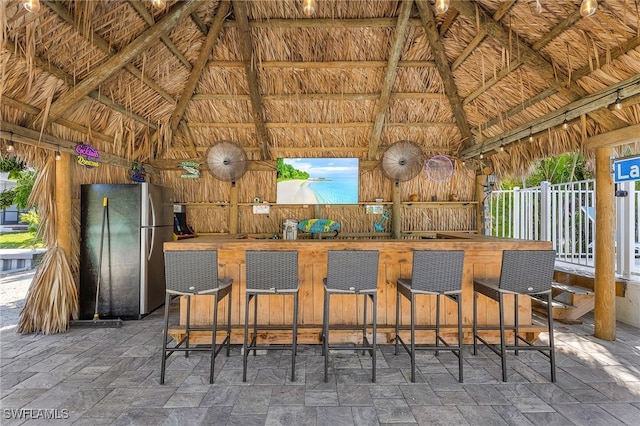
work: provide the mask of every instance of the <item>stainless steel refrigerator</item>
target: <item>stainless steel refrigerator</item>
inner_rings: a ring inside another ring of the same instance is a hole
[[[173,231],[173,195],[170,189],[146,183],[129,184],[94,184],[81,186],[81,236],[79,301],[80,319],[93,319],[97,282],[100,275],[100,288],[98,302],[98,314],[103,318],[139,319],[163,304],[165,291],[163,243],[172,239]],[[101,239],[103,246],[101,263],[99,258]],[[103,206],[105,197],[107,206]]]

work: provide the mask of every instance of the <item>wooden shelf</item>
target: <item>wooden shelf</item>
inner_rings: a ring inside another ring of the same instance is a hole
[[[229,206],[230,205],[228,202],[224,202],[220,201],[221,202],[175,202],[174,204],[184,205],[190,208],[225,208]]]
[[[474,207],[479,203],[476,201],[430,201],[428,202],[402,202],[401,204],[406,207],[425,208],[469,208]]]

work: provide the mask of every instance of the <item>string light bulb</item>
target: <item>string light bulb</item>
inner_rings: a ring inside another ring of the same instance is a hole
[[[580,7],[580,13],[582,17],[588,17],[592,15],[596,12],[598,4],[597,0],[583,0]]]
[[[533,133],[532,135],[532,130],[530,127],[530,131],[528,139],[529,142],[533,142],[534,140]]]
[[[166,7],[166,1],[164,0],[152,0],[151,2],[154,7],[159,10],[164,10]]]
[[[481,160],[484,159],[484,156],[482,152],[481,152],[479,157]]]
[[[24,8],[29,12],[34,13],[38,13],[40,9],[41,6],[39,0],[27,0],[23,1],[23,3]]]
[[[12,139],[13,135],[13,133],[10,133],[10,138],[7,144],[6,148],[7,152],[13,152],[14,150],[14,144]]]
[[[567,129],[568,131],[569,125],[566,117],[566,115],[562,124],[562,129],[566,131]]]
[[[316,0],[303,0],[303,11],[306,16],[311,16],[315,13],[316,7]]]
[[[441,14],[445,13],[449,9],[450,1],[451,0],[436,0],[435,7],[436,12],[437,14]]]
[[[59,146],[58,146],[55,152],[55,160],[57,161],[61,160],[61,154],[59,150]]]
[[[621,102],[620,94],[619,90],[617,93],[617,97],[614,105],[614,109],[618,111],[622,110],[623,106]]]

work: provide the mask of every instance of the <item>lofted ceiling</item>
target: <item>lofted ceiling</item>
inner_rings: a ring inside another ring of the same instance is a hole
[[[3,30],[1,36],[0,136],[24,145],[71,151],[79,141],[99,149],[111,163],[127,166],[133,161],[144,162],[153,170],[175,170],[181,160],[203,161],[207,148],[219,140],[231,140],[242,146],[250,160],[273,160],[279,157],[355,157],[375,163],[387,147],[400,139],[416,142],[427,155],[445,154],[458,159],[487,159],[499,172],[516,172],[534,159],[567,151],[590,150],[590,137],[640,124],[640,16],[636,0],[601,0],[594,16],[581,17],[579,0],[505,0],[452,1],[447,12],[436,15],[433,2],[422,0],[391,1],[319,0],[313,16],[303,14],[301,0],[216,1],[212,0],[167,1],[166,9],[158,10],[148,1],[44,1],[38,13],[28,12],[19,0],[3,0],[0,9]],[[637,152],[637,142],[622,147]]]

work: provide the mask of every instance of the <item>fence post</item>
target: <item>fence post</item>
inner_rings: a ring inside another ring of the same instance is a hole
[[[520,218],[521,212],[521,196],[520,187],[514,187],[513,191],[512,212],[512,217],[513,223],[512,234],[514,239],[518,239],[521,238],[521,222]]]
[[[551,217],[551,186],[550,182],[546,181],[542,181],[541,184],[540,211],[541,216],[540,233],[540,240],[545,241],[551,241],[551,228],[552,224]]]
[[[618,183],[618,189],[627,192],[627,196],[623,197],[616,197],[616,208],[617,212],[616,219],[616,243],[617,247],[616,254],[616,271],[625,278],[629,279],[634,261],[634,237],[635,233],[634,224],[635,220],[634,215],[635,211],[634,182],[629,181]]]

